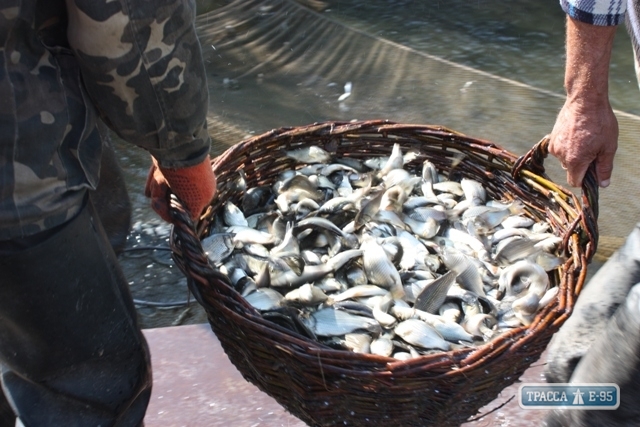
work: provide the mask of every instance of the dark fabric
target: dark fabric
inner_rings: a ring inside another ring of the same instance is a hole
[[[626,240],[623,246],[614,253],[585,286],[574,307],[573,314],[554,337],[549,346],[545,376],[548,382],[559,383],[616,383],[620,386],[621,405],[616,411],[587,411],[569,410],[549,412],[546,421],[547,427],[640,427],[640,410],[637,403],[640,399],[640,224],[637,224]]]
[[[577,384],[600,383],[612,383],[620,386],[620,405],[616,410],[594,411],[560,410],[550,412],[547,418],[548,426],[579,427],[640,427],[640,407],[637,402],[640,398],[640,284],[633,287],[625,301],[616,311],[612,318],[608,321],[605,329],[598,335],[588,351],[580,361],[571,377],[571,382]]]
[[[575,305],[571,316],[554,336],[548,348],[547,363],[545,370],[545,376],[549,382],[560,383],[565,383],[569,381],[576,366],[595,340],[604,330],[608,321],[617,309],[625,300],[632,286],[640,282],[640,224],[638,224],[626,239],[625,244],[614,253],[585,286]]]
[[[131,223],[132,207],[127,190],[124,173],[119,163],[107,129],[102,125],[101,130],[103,142],[103,152],[100,169],[100,179],[96,190],[89,193],[92,202],[113,248],[116,254],[120,254],[124,250]]]
[[[135,311],[126,281],[119,267],[114,253],[91,205],[87,204],[80,214],[54,234],[31,248],[0,257],[0,356],[3,386],[25,426],[138,426],[142,422],[151,392],[150,356],[146,342],[137,324]]]
[[[14,413],[7,400],[1,388],[0,389],[0,427],[14,427],[16,418]]]

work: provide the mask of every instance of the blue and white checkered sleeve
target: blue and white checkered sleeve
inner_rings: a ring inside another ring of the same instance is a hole
[[[627,7],[627,0],[560,0],[560,4],[562,8],[570,17],[579,21],[595,25],[604,26],[620,25],[623,21]]]

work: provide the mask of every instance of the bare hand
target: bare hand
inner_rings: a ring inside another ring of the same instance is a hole
[[[595,161],[598,184],[602,187],[607,187],[610,183],[614,157],[617,147],[617,142],[619,133],[617,120],[608,102],[599,106],[584,107],[567,100],[560,112],[550,136],[549,152],[559,159],[567,174],[567,181],[570,186],[579,187],[590,164]]]

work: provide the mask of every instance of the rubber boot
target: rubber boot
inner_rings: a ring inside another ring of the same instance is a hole
[[[640,284],[636,284],[631,290],[624,304],[622,304],[578,364],[571,378],[571,383],[614,383],[620,387],[620,407],[615,410],[582,411],[576,410],[553,411],[547,417],[547,426],[580,427],[635,427],[640,426],[640,372]]]
[[[572,315],[554,336],[548,348],[547,363],[545,370],[545,376],[548,382],[555,383],[567,383],[571,377],[574,369],[597,337],[601,334],[612,315],[625,300],[632,286],[640,281],[640,224],[637,224],[626,240],[623,246],[614,253],[585,286],[576,303]]]
[[[137,324],[135,311],[127,284],[107,238],[89,202],[77,216],[43,241],[27,249],[0,256],[0,359],[3,388],[11,405],[25,426],[141,426],[151,392],[151,373],[148,346]]]

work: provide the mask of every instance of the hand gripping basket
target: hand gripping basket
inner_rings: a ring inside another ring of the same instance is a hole
[[[550,181],[544,174],[543,161],[547,154],[547,139],[543,140],[520,159],[492,143],[472,138],[438,126],[398,124],[386,121],[334,122],[279,129],[239,142],[211,162],[218,181],[218,193],[210,208],[195,228],[180,202],[174,198],[171,203],[174,222],[172,248],[175,262],[189,279],[190,289],[207,313],[209,322],[229,358],[246,379],[274,398],[291,413],[311,426],[457,426],[466,421],[517,379],[542,353],[551,337],[568,317],[585,280],[587,265],[597,247],[597,187],[593,170],[587,174],[580,198]],[[232,184],[243,169],[248,187],[271,183],[281,171],[292,168],[295,161],[284,156],[284,151],[314,145],[340,156],[359,158],[389,155],[394,143],[399,143],[403,150],[417,150],[425,156],[415,160],[421,164],[426,157],[445,173],[454,167],[461,175],[481,181],[493,198],[518,198],[524,201],[530,215],[549,220],[556,235],[562,236],[567,262],[550,276],[551,284],[560,287],[557,299],[538,314],[531,326],[512,329],[482,346],[424,356],[407,361],[332,349],[264,318],[230,286],[227,277],[210,266],[200,243],[216,213],[228,199],[238,204],[242,195]]]

